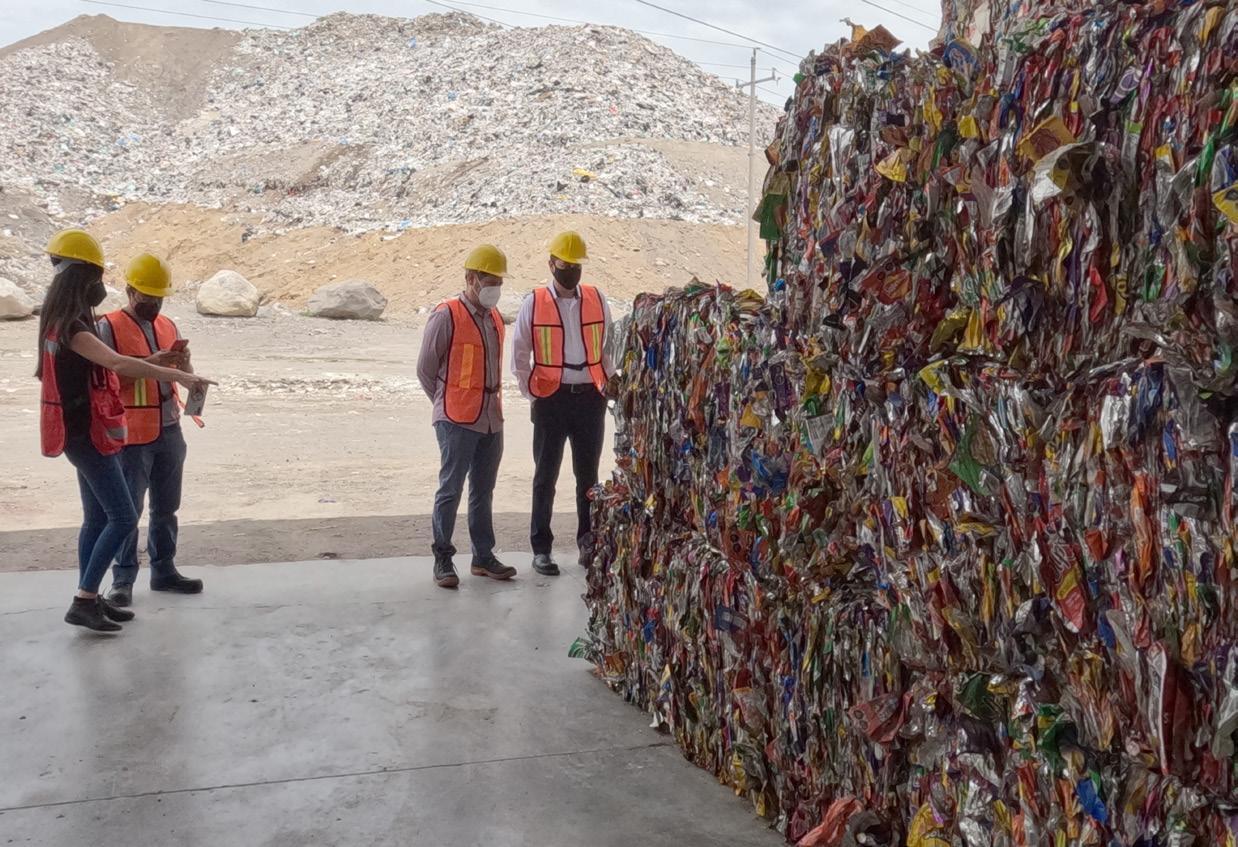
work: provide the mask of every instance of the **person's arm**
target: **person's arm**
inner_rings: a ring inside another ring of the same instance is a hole
[[[431,313],[426,325],[417,362],[417,374],[419,382],[424,392],[431,402],[436,401],[438,376],[444,355],[447,355],[450,342],[450,314],[445,308]]]
[[[608,301],[603,294],[601,297],[604,315],[604,324],[602,365],[605,373],[608,378],[614,375],[616,371],[610,352],[610,345],[608,342],[614,331],[614,325]]]
[[[79,355],[95,364],[113,371],[123,377],[130,379],[147,379],[164,382],[175,382],[190,388],[204,384],[217,384],[212,381],[196,375],[182,371],[153,365],[145,360],[121,355],[109,347],[93,334],[85,330],[74,334],[69,344],[70,349]]]
[[[520,392],[526,399],[533,400],[528,387],[533,367],[532,330],[534,303],[534,296],[531,292],[522,303],[517,317],[512,348],[512,371],[516,378]]]

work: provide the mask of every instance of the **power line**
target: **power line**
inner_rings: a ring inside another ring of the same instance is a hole
[[[459,11],[466,11],[458,7],[468,7],[519,15],[541,19],[588,26],[613,26],[643,35],[684,40],[720,46],[751,49],[749,45],[737,42],[727,42],[668,33],[633,29],[617,24],[604,24],[593,21],[555,16],[463,0],[455,0],[451,3],[434,3]],[[798,72],[798,66],[779,57],[767,54],[768,60],[789,68],[794,72]],[[748,68],[749,64],[737,65],[727,65],[720,63],[700,62],[688,59],[699,65],[712,65],[721,67]],[[503,22],[468,11],[466,13],[503,25]]]
[[[913,10],[922,14],[931,15],[936,14],[922,7],[917,6],[911,3],[905,2],[905,0],[887,0],[887,2],[891,2],[903,7]]]
[[[521,15],[540,19],[591,26],[614,26],[644,35],[679,39],[720,46],[735,47],[749,49],[749,45],[737,42],[725,42],[714,40],[669,33],[648,31],[633,29],[619,25],[603,24],[593,21],[560,17],[537,13],[460,0],[456,0],[456,5]]]
[[[870,0],[859,0],[862,2],[877,9],[900,18],[930,31],[934,32],[938,31],[934,27],[917,20],[898,12],[882,6]],[[637,1],[642,3],[642,0]]]
[[[471,12],[453,5],[435,0],[424,0],[429,4],[442,7],[465,14],[493,23],[505,28],[511,28],[511,25],[493,18]]]
[[[290,10],[232,2],[227,2],[227,0],[199,0],[202,2],[215,5],[226,6],[270,12],[297,16],[308,17],[317,19],[320,16],[316,14]]]
[[[134,10],[206,20],[232,23],[260,27],[266,27],[284,29],[291,29],[291,27],[275,24],[270,24],[183,12],[112,2],[105,2],[105,0],[81,0],[81,2],[94,5],[106,6]]]
[[[741,69],[749,69],[751,64],[729,64],[703,61],[691,60],[695,63],[701,65],[717,67]]]
[[[803,57],[773,45],[728,29],[720,27],[682,13],[653,3],[648,0],[634,0],[638,3],[693,22],[724,33],[779,52],[798,60]]]

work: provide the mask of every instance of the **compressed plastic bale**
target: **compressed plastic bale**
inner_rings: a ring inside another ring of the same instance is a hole
[[[763,206],[774,226],[767,300],[701,286],[638,300],[627,332],[617,416],[616,475],[594,493],[598,541],[589,581],[590,632],[577,646],[608,683],[653,714],[692,759],[747,796],[792,841],[807,839],[827,820],[876,843],[992,845],[1150,843],[1169,831],[1186,844],[1229,844],[1237,786],[1233,745],[1238,686],[1234,526],[1238,431],[1235,421],[1235,221],[1229,216],[1238,110],[1223,59],[1238,47],[1238,10],[1215,4],[1173,10],[1091,3],[1085,15],[1012,14],[979,49],[956,41],[918,58],[840,45],[809,57],[775,145]],[[1199,57],[1198,73],[1174,61],[1179,50]],[[1027,84],[1066,76],[1079,88]],[[1177,119],[1131,120],[1147,110]],[[1202,118],[1187,103],[1211,103]]]

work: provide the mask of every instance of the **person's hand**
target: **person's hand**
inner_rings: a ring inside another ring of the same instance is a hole
[[[183,364],[184,358],[181,352],[169,350],[158,351],[145,358],[146,362],[157,367],[174,368],[179,368]]]
[[[185,373],[181,373],[177,378],[177,382],[186,388],[191,390],[200,386],[217,385],[217,382],[195,374]]]
[[[611,375],[606,384],[604,395],[609,400],[615,400],[619,399],[621,383],[620,377],[618,373]]]

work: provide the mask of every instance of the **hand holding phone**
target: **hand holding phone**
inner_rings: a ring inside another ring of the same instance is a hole
[[[184,406],[184,410],[186,414],[192,417],[200,417],[203,413],[206,397],[208,383],[204,381],[195,384],[189,389],[188,398]]]

